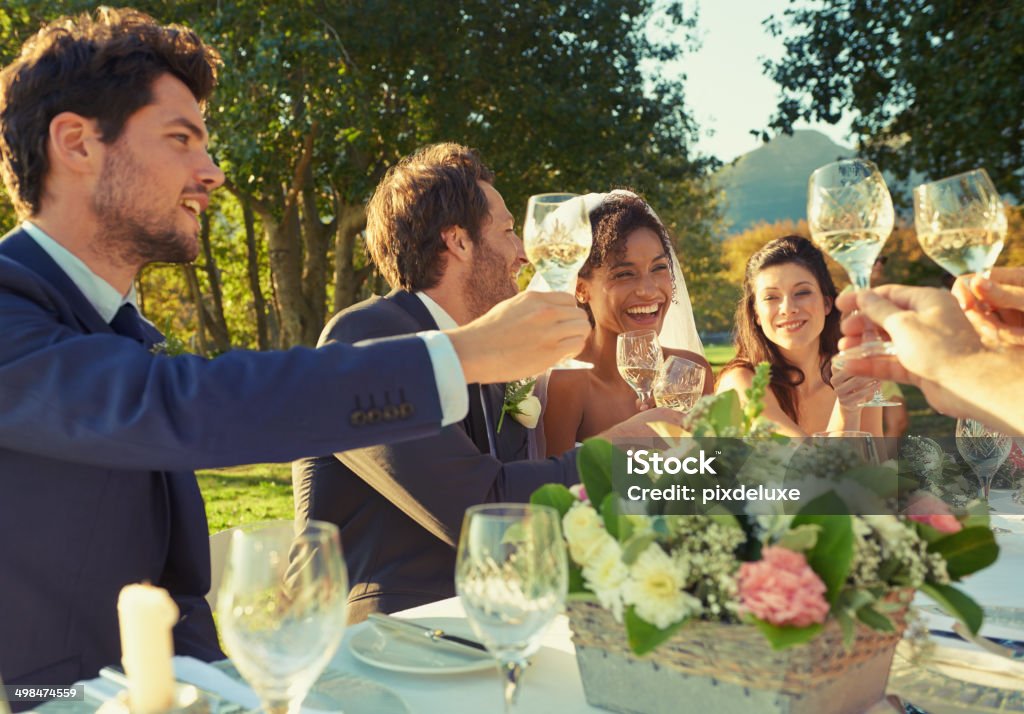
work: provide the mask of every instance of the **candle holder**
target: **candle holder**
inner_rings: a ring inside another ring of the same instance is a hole
[[[168,709],[157,712],[139,712],[131,708],[129,690],[125,689],[119,692],[114,698],[107,701],[97,710],[97,714],[211,714],[210,700],[196,687],[189,684],[176,683],[174,689],[173,703]]]

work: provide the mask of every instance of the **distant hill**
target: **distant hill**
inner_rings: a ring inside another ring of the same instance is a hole
[[[725,216],[729,223],[728,234],[741,231],[759,221],[773,222],[784,219],[798,220],[805,217],[806,207],[807,183],[810,175],[816,168],[839,159],[855,155],[853,150],[837,144],[821,133],[811,130],[798,130],[791,136],[781,135],[755,150],[743,155],[730,164],[720,169],[715,178],[719,186],[725,191],[726,205]]]

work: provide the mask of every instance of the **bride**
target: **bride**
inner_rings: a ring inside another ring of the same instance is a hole
[[[577,276],[576,299],[589,316],[593,328],[579,359],[593,363],[593,370],[553,370],[547,380],[546,406],[543,417],[547,456],[558,455],[572,448],[575,443],[597,434],[638,413],[637,393],[619,376],[616,360],[617,336],[623,332],[652,329],[658,332],[664,356],[679,355],[705,368],[704,394],[713,392],[714,379],[697,334],[685,284],[666,229],[645,200],[628,191],[617,190],[606,194],[591,194],[575,199],[584,201],[590,215],[593,238],[591,253]]]

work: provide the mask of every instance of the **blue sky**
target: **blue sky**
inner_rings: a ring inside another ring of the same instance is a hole
[[[748,131],[766,128],[777,102],[778,86],[762,72],[763,57],[778,59],[783,53],[782,38],[772,38],[760,23],[771,14],[781,16],[790,0],[703,0],[700,4],[699,31],[703,45],[697,53],[685,55],[680,68],[686,73],[686,104],[701,126],[702,136],[697,148],[703,153],[715,155],[725,162],[758,147],[761,143]],[[824,133],[838,143],[849,146],[848,121],[838,126],[801,124],[796,128],[812,128]]]

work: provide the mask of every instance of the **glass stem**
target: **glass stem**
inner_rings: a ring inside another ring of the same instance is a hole
[[[647,406],[652,408],[656,406],[653,391],[639,391],[638,394],[640,400],[643,405]]]
[[[526,661],[515,659],[501,661],[500,667],[504,684],[504,692],[505,710],[506,714],[511,714],[518,696],[518,686],[524,669],[526,665]]]

